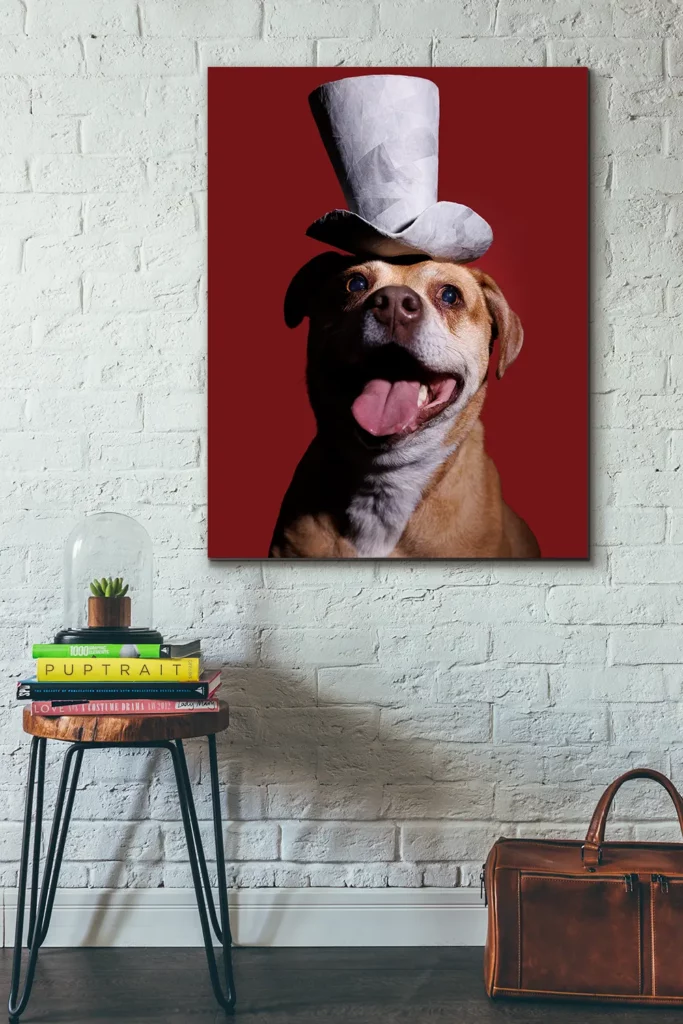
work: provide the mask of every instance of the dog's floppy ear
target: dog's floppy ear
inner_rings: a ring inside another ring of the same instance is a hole
[[[310,315],[313,301],[317,292],[328,277],[353,264],[354,258],[331,251],[327,251],[314,257],[297,272],[288,287],[284,302],[284,317],[286,325],[291,328],[298,326],[305,316]]]
[[[498,338],[499,352],[496,374],[498,379],[502,378],[505,371],[519,355],[523,342],[523,330],[519,317],[510,308],[502,292],[494,280],[481,270],[472,270],[483,291],[487,307],[493,320],[491,342]]]

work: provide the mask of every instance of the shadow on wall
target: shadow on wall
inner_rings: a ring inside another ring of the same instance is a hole
[[[109,863],[105,887],[90,923],[84,945],[89,946],[114,946],[127,909],[113,906],[113,894],[106,890],[115,890],[130,885],[128,867],[126,862],[134,848],[138,822],[144,819],[147,813],[148,799],[143,789],[137,789],[134,798],[128,806],[128,820],[120,823],[121,834],[118,843],[118,854],[120,860]],[[170,760],[170,755],[167,751],[151,750],[145,760],[144,768],[140,778],[143,784],[149,788],[157,775],[162,758]],[[101,756],[105,751],[87,751],[85,757]],[[140,756],[143,751],[132,751]]]
[[[264,858],[262,862],[233,866],[233,878],[237,884],[284,887],[261,929],[259,944],[274,945],[286,907],[297,902],[293,889],[312,885],[409,886],[422,885],[422,871],[417,865],[401,861],[396,818],[404,816],[391,792],[401,786],[404,802],[410,785],[419,816],[441,818],[444,810],[432,788],[433,762],[428,746],[408,741],[388,741],[381,738],[379,706],[319,704],[317,669],[283,669],[260,665],[241,668],[226,668],[223,673],[224,696],[231,705],[231,727],[218,741],[219,774],[227,789],[228,819],[244,823],[227,831],[226,853],[241,860]],[[277,842],[279,829],[278,863],[268,863],[270,843]],[[248,823],[243,820],[257,813],[266,821]]]

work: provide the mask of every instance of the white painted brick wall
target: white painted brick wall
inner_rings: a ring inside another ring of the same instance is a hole
[[[0,0],[0,347],[0,661],[6,685],[0,704],[0,886],[15,883],[27,746],[11,696],[13,680],[29,670],[28,646],[61,626],[60,545],[77,517],[101,507],[135,514],[150,528],[158,556],[157,615],[164,632],[202,634],[210,658],[225,665],[226,694],[234,708],[232,729],[220,742],[220,768],[227,790],[229,877],[245,886],[404,886],[472,884],[489,845],[499,834],[580,835],[600,788],[626,767],[648,762],[683,782],[682,593],[683,573],[683,357],[679,351],[683,310],[683,116],[683,37],[676,5],[664,0],[421,0],[339,0]],[[208,563],[205,556],[205,68],[211,64],[317,64],[324,65],[587,65],[592,68],[593,554],[591,565],[297,565]],[[87,758],[61,884],[72,886],[190,885],[169,767],[160,756],[123,752]],[[614,834],[674,836],[670,808],[636,787],[618,804]],[[209,818],[207,753],[194,742],[187,745],[201,819]],[[50,752],[50,778],[57,772],[57,751]]]

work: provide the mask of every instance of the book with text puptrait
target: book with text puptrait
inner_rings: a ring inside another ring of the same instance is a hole
[[[42,682],[54,682],[65,681],[70,683],[91,682],[127,683],[142,682],[156,683],[167,682],[195,682],[199,680],[201,672],[200,659],[195,657],[175,659],[127,658],[99,658],[59,658],[55,659],[41,658],[37,659],[37,681]]]

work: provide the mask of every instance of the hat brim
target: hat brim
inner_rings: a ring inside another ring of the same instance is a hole
[[[482,256],[488,249],[493,239],[493,233],[487,222],[467,206],[449,202],[438,202],[425,210],[400,232],[394,233],[382,230],[350,210],[332,210],[309,226],[306,232],[308,236],[351,253],[367,253],[383,257],[390,257],[408,254],[423,254],[430,257],[460,263],[470,262]]]

